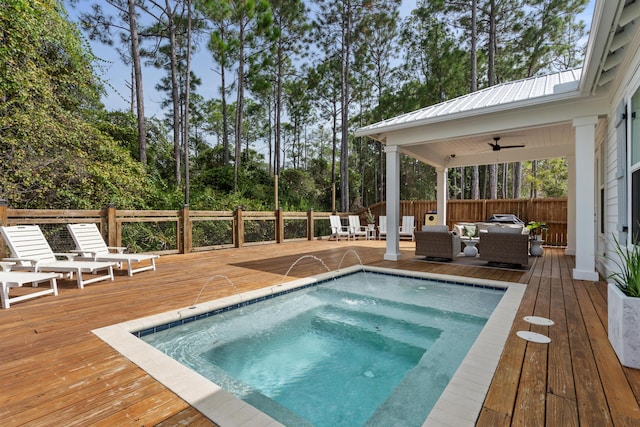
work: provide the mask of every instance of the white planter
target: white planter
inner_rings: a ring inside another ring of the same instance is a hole
[[[544,252],[542,245],[545,242],[541,240],[530,240],[530,255],[535,256],[542,256]]]
[[[614,283],[608,283],[608,337],[622,365],[640,370],[640,298],[629,297],[622,292]]]

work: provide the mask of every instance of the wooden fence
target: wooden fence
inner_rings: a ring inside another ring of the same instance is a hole
[[[546,198],[544,199],[512,199],[470,200],[447,200],[447,215],[445,222],[451,229],[455,223],[466,222],[482,222],[496,214],[514,214],[526,223],[534,221],[547,223],[548,229],[543,235],[546,245],[563,246],[567,245],[567,198]],[[428,217],[436,217],[437,201],[400,201],[400,215],[413,215],[416,219],[416,225],[418,229],[428,221]],[[368,207],[375,216],[385,215],[386,209],[386,203],[382,202]],[[360,212],[363,217],[366,208]]]
[[[73,243],[65,228],[67,223],[94,223],[98,225],[109,246],[126,246],[134,252],[182,253],[269,243],[282,243],[289,240],[323,238],[330,234],[329,217],[331,212],[244,211],[240,208],[233,211],[216,211],[190,210],[188,206],[178,210],[118,210],[113,205],[97,210],[50,210],[14,209],[7,206],[6,202],[0,201],[0,225],[13,225],[36,224],[42,228],[54,251],[65,251],[73,249]],[[458,222],[481,222],[496,213],[513,213],[526,222],[533,221],[546,222],[550,228],[544,237],[548,245],[566,245],[567,212],[566,199],[500,200],[448,200],[446,223],[451,227]],[[418,230],[425,222],[425,216],[436,216],[436,201],[401,201],[400,214],[415,216]],[[386,214],[386,203],[379,203],[369,207],[376,217]],[[358,214],[364,225],[366,208],[352,214]],[[6,254],[5,242],[0,239],[0,254]],[[339,213],[346,222],[347,213]]]

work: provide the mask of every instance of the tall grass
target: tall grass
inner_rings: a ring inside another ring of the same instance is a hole
[[[609,274],[609,279],[613,279],[620,290],[630,297],[640,297],[640,247],[636,238],[630,249],[626,247],[622,247],[614,234],[615,250],[618,257],[609,257],[617,266],[620,271]]]

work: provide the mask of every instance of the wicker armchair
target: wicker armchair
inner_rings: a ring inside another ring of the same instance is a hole
[[[455,233],[449,232],[447,226],[424,226],[422,231],[418,231],[414,232],[416,244],[415,255],[435,258],[452,259],[456,257],[460,252],[461,245],[459,236]]]
[[[482,233],[480,240],[482,246],[479,255],[480,259],[488,262],[527,265],[529,257],[529,235],[526,230],[515,232],[506,230],[500,227],[491,227],[486,233]]]

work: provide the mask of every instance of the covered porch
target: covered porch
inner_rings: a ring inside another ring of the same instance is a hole
[[[579,88],[583,70],[577,69],[498,85],[458,98],[362,128],[356,132],[356,136],[367,136],[385,143],[387,171],[387,224],[389,229],[385,260],[399,260],[401,256],[396,237],[393,233],[397,228],[400,185],[400,155],[405,154],[433,166],[437,174],[437,202],[438,220],[442,225],[446,217],[448,170],[451,168],[565,157],[569,171],[567,220],[568,240],[566,255],[575,255],[576,263],[572,271],[573,279],[597,281],[595,240],[596,202],[595,152],[598,142],[603,140],[607,125],[607,103],[597,96],[584,96]]]

